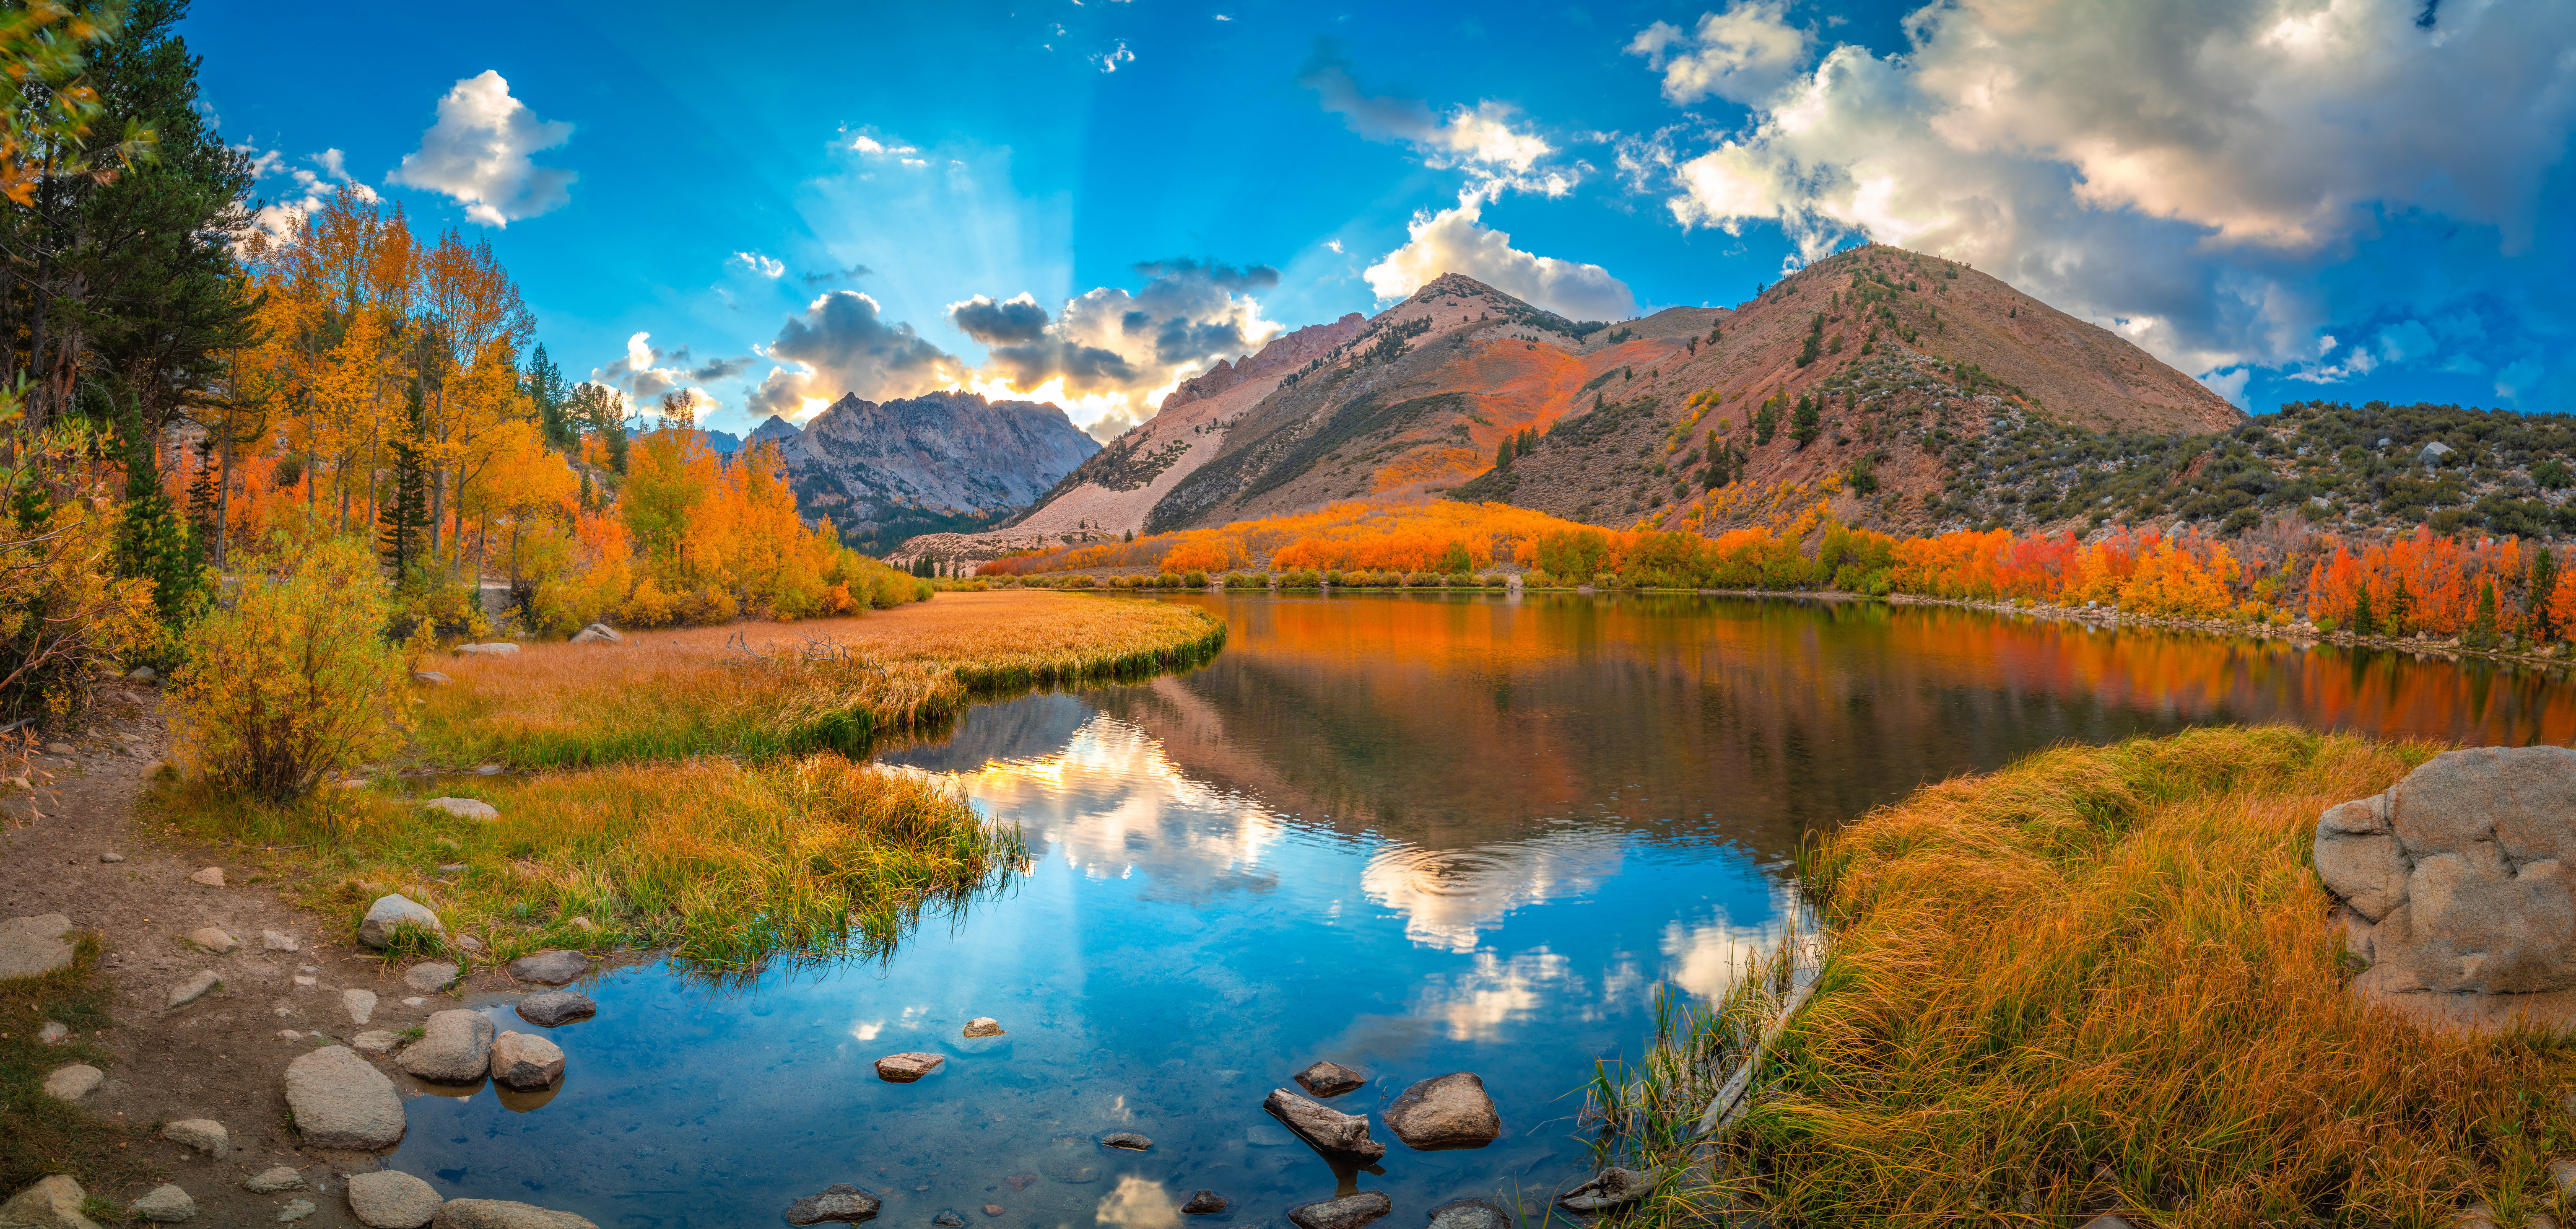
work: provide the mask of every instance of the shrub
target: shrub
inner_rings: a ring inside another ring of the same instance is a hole
[[[1461,572],[1456,572],[1449,575],[1445,578],[1446,586],[1452,588],[1467,588],[1476,587],[1477,582],[1474,576]]]
[[[1183,577],[1185,587],[1194,589],[1205,588],[1208,582],[1208,577],[1206,571],[1193,569],[1186,572]]]
[[[190,659],[179,676],[178,701],[189,747],[207,778],[226,788],[288,801],[328,775],[391,751],[396,741],[393,705],[405,671],[400,656],[383,638],[392,610],[372,554],[358,541],[342,538],[276,553],[264,566],[253,566],[231,605],[211,613],[195,632]]]
[[[1495,589],[1505,588],[1509,585],[1507,575],[1501,573],[1487,573],[1480,579],[1483,587]]]

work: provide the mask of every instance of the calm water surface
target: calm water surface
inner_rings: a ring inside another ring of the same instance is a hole
[[[551,1097],[424,1096],[409,1102],[410,1134],[391,1161],[453,1196],[519,1199],[622,1227],[774,1225],[786,1203],[836,1182],[857,1182],[886,1199],[878,1224],[923,1229],[944,1209],[994,1229],[1173,1229],[1178,1201],[1205,1186],[1236,1203],[1208,1226],[1276,1225],[1285,1206],[1352,1188],[1387,1190],[1400,1227],[1455,1196],[1542,1199],[1576,1175],[1585,1152],[1572,1120],[1595,1059],[1633,1053],[1650,1027],[1655,988],[1715,996],[1795,905],[1786,865],[1802,837],[1932,781],[2065,741],[2097,742],[2209,723],[2281,721],[2382,735],[2512,744],[2576,740],[2576,696],[2564,682],[2486,667],[2132,631],[2114,633],[1957,611],[1717,598],[1193,597],[1230,621],[1230,645],[1212,666],[1146,683],[979,706],[949,740],[879,757],[955,781],[982,811],[1020,823],[1038,857],[1030,874],[957,918],[930,921],[888,961],[773,973],[725,987],[656,965],[597,978],[598,1018],[554,1031],[570,1073]],[[1481,1073],[1506,1122],[1506,1137],[1482,1151],[1415,1153],[1392,1139],[1382,1173],[1338,1174],[1260,1111],[1262,1096],[1319,1057],[1361,1069],[1373,1083],[1331,1104],[1376,1112],[1412,1082],[1462,1069]],[[869,1064],[899,1050],[948,1054],[943,1070],[911,1086],[879,1082]],[[1106,1151],[1093,1138],[1120,1130],[1151,1136],[1150,1153]],[[1007,1036],[967,1042],[963,1023],[997,1016]],[[493,1003],[501,1027],[539,1032]]]

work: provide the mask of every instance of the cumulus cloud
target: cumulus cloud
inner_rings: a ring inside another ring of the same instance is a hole
[[[1626,51],[1648,58],[1650,67],[1664,74],[1663,95],[1674,104],[1686,104],[1711,96],[1748,104],[1763,101],[1795,77],[1811,55],[1812,35],[1787,25],[1782,5],[1764,0],[1738,0],[1723,13],[1704,14],[1692,33],[1658,20],[1634,37]]]
[[[1535,255],[1511,247],[1509,234],[1483,225],[1480,201],[1470,194],[1456,208],[1418,212],[1409,226],[1409,240],[1362,273],[1381,300],[1400,299],[1445,273],[1463,274],[1540,307],[1577,320],[1621,320],[1636,314],[1637,303],[1629,287],[1600,266]]]
[[[863,131],[851,134],[847,147],[866,161],[888,161],[897,163],[905,168],[918,169],[927,167],[928,162],[918,147],[894,138]]]
[[[1137,292],[1105,286],[1068,300],[1052,313],[1028,293],[999,301],[980,295],[949,305],[949,322],[987,348],[987,358],[976,385],[998,396],[1038,396],[1062,406],[1103,439],[1150,415],[1153,403],[1173,385],[1215,363],[1254,351],[1281,330],[1278,324],[1262,319],[1254,293],[1278,285],[1278,271],[1266,266],[1237,267],[1217,262],[1177,258],[1139,263],[1134,269],[1147,279]]]
[[[1136,58],[1124,40],[1119,40],[1111,50],[1086,57],[1104,74],[1116,72],[1122,63],[1132,63]]]
[[[388,181],[441,193],[466,206],[467,217],[495,228],[562,207],[569,202],[568,188],[578,178],[573,170],[536,166],[529,155],[566,144],[574,130],[569,122],[543,121],[510,94],[508,83],[495,71],[460,80],[437,104],[437,122],[423,134],[420,150],[405,156]]]
[[[287,182],[285,194],[254,209],[249,225],[280,241],[290,236],[304,219],[323,208],[333,194],[344,191],[363,204],[380,199],[372,187],[356,179],[347,169],[345,153],[335,147],[299,159],[310,167],[290,167],[281,152],[245,145],[232,147],[247,158],[254,182],[281,175]]]
[[[905,397],[954,382],[963,367],[953,357],[919,336],[909,323],[884,321],[878,301],[860,291],[834,290],[815,298],[804,312],[788,318],[764,355],[788,365],[773,367],[752,393],[749,408],[753,416],[800,415],[849,393],[874,401]]]
[[[1545,167],[1540,164],[1559,151],[1546,139],[1516,123],[1517,112],[1507,104],[1486,100],[1469,107],[1460,104],[1444,115],[1435,114],[1425,100],[1371,95],[1361,89],[1348,61],[1331,41],[1320,41],[1298,81],[1315,92],[1325,110],[1342,115],[1351,130],[1368,139],[1410,144],[1428,167],[1463,170],[1469,174],[1471,191],[1488,199],[1506,189],[1562,197],[1580,181],[1583,166]]]
[[[666,349],[650,345],[650,332],[636,332],[629,337],[623,355],[593,370],[588,382],[619,390],[637,405],[647,405],[666,392],[732,378],[743,373],[753,360],[748,356],[720,357],[703,361],[695,360],[686,344]],[[719,404],[701,388],[696,388],[702,412]]]
[[[1962,0],[1927,6],[1905,19],[1910,48],[1894,56],[1841,45],[1765,92],[1763,82],[1807,61],[1806,38],[1771,4],[1738,2],[1692,34],[1651,26],[1629,46],[1663,74],[1663,91],[1677,102],[1709,95],[1755,101],[1752,119],[1694,152],[1657,138],[1622,149],[1622,168],[1665,183],[1673,215],[1686,226],[1778,223],[1812,260],[1857,235],[1968,261],[2082,315],[2144,323],[2133,339],[2191,371],[2299,365],[2314,379],[2345,379],[2401,353],[2413,360],[2423,339],[2406,332],[2389,347],[2357,347],[2332,366],[2311,359],[2320,330],[2357,312],[2371,332],[2417,314],[2422,292],[2441,310],[2495,316],[2498,286],[2464,287],[2454,275],[2338,277],[2357,251],[2377,245],[2408,265],[2485,264],[2543,243],[2541,191],[2576,126],[2576,8],[2446,7],[2306,0],[2216,6],[2191,0]]]

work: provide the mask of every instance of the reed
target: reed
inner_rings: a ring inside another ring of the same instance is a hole
[[[191,834],[295,852],[303,903],[343,922],[350,937],[369,902],[389,891],[409,896],[441,914],[450,941],[401,954],[458,953],[454,939],[471,933],[485,946],[477,958],[497,962],[549,946],[670,948],[682,961],[719,968],[747,966],[771,957],[826,959],[885,953],[928,911],[957,908],[1004,881],[1029,855],[1016,828],[980,818],[962,799],[918,774],[876,768],[826,753],[753,766],[711,758],[675,764],[632,764],[565,773],[419,780],[337,791],[290,809],[263,807],[195,785],[164,785],[163,803]],[[500,811],[497,821],[461,820],[419,805],[430,795],[478,798]]]
[[[1815,995],[1775,1048],[1751,1114],[1714,1149],[1719,1167],[1658,1197],[1648,1217],[1679,1221],[1734,1196],[1754,1201],[1778,1221],[1808,1224],[2070,1223],[2109,1209],[2159,1224],[2432,1223],[2482,1199],[2509,1225],[2539,1211],[2562,1217],[2542,1166],[2576,1147],[2576,1123],[2559,1099],[2576,1072],[2576,1046],[2538,1032],[2472,1036],[2427,1031],[2357,997],[2308,859],[2317,817],[2327,806],[2382,790],[2439,748],[2273,728],[2234,728],[2041,753],[1997,773],[1938,784],[1855,822],[1812,849],[1807,869],[1835,938]],[[1702,1143],[1667,1132],[1618,1147],[1675,1168]],[[1676,1071],[1720,1045],[1707,1034],[1741,1026],[1725,1014],[1681,1031]],[[1621,1107],[1651,1102],[1636,1078],[1602,1080],[1594,1100]]]
[[[858,756],[879,736],[938,728],[976,698],[1026,688],[1130,676],[1193,664],[1223,646],[1224,624],[1192,607],[1014,590],[942,593],[936,600],[852,619],[639,633],[616,645],[534,644],[512,657],[469,657],[435,663],[452,684],[418,691],[412,712],[417,752],[431,763],[464,764],[495,761],[522,768],[575,767],[719,753],[760,759],[825,750]]]

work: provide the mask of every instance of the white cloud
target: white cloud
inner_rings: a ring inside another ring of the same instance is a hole
[[[783,262],[756,252],[736,251],[728,261],[762,277],[776,279],[783,277],[787,270]]]
[[[1685,225],[1779,224],[1812,260],[1854,234],[1970,262],[2081,316],[2149,322],[2136,340],[2187,371],[2304,363],[2319,329],[2357,304],[2329,301],[2321,273],[2361,245],[2428,215],[2477,228],[2509,256],[2535,241],[2544,177],[2564,159],[2576,105],[2576,6],[2423,8],[2350,0],[2266,0],[2235,6],[2184,0],[1954,0],[1908,16],[1909,50],[1884,57],[1845,44],[1763,94],[1765,76],[1805,60],[1775,6],[1739,2],[1693,34],[1650,26],[1629,47],[1660,67],[1668,97],[1748,97],[1758,104],[1749,125],[1690,155],[1661,139],[1622,149],[1622,168],[1669,184],[1671,212]],[[2365,312],[2400,311],[2408,290],[2363,288]],[[2342,379],[2380,360],[2350,357],[2309,377]]]
[[[1481,224],[1481,201],[1468,193],[1455,208],[1417,213],[1409,226],[1409,240],[1362,273],[1381,300],[1400,299],[1444,273],[1458,273],[1575,320],[1621,320],[1637,314],[1636,300],[1629,287],[1600,266],[1535,255],[1511,247],[1509,234]]]
[[[1790,81],[1810,58],[1813,35],[1786,24],[1782,5],[1764,0],[1737,0],[1722,14],[1703,14],[1694,33],[1658,20],[1639,33],[1625,50],[1647,58],[1651,68],[1664,73],[1663,95],[1677,105],[1713,96],[1744,104],[1760,103]]]
[[[1488,200],[1506,190],[1533,192],[1552,197],[1563,197],[1579,183],[1586,166],[1542,167],[1541,163],[1559,151],[1535,130],[1516,124],[1516,109],[1491,99],[1436,115],[1424,100],[1370,95],[1361,90],[1347,63],[1327,47],[1308,63],[1299,83],[1316,91],[1322,107],[1343,116],[1351,129],[1366,138],[1409,143],[1429,168],[1465,170],[1471,193]]]
[[[1112,50],[1088,57],[1104,74],[1117,72],[1120,63],[1133,62],[1136,57],[1128,48],[1124,40],[1119,40]]]
[[[495,227],[558,209],[569,202],[568,188],[577,178],[575,171],[534,165],[529,155],[565,144],[573,132],[571,123],[539,120],[525,104],[510,96],[508,83],[495,71],[460,80],[437,104],[437,122],[424,133],[419,151],[405,156],[388,181],[441,193],[464,205],[469,219]]]
[[[248,145],[233,147],[248,157],[254,181],[282,173],[291,184],[290,195],[262,205],[252,213],[250,225],[278,241],[288,238],[302,221],[323,208],[334,193],[346,191],[359,203],[373,203],[380,198],[371,187],[358,181],[347,171],[345,153],[334,147],[301,159],[312,167],[289,167],[280,151],[262,151]]]
[[[702,384],[737,377],[751,364],[748,355],[696,362],[685,345],[664,349],[650,344],[650,333],[641,331],[631,334],[621,356],[593,370],[588,382],[623,391],[639,410],[650,410],[663,393],[685,388],[695,393],[700,420],[724,404],[706,392]]]
[[[2211,390],[2241,409],[2249,408],[2244,391],[2253,370],[2249,367],[2238,367],[2231,370],[2209,372],[2198,377],[2199,381]]]
[[[753,392],[748,408],[754,417],[803,414],[809,401],[831,401],[848,392],[873,401],[904,397],[957,383],[964,366],[936,346],[918,336],[910,324],[883,320],[879,301],[866,293],[837,289],[818,296],[803,313],[786,319],[776,339],[761,353],[786,365],[773,367]]]

